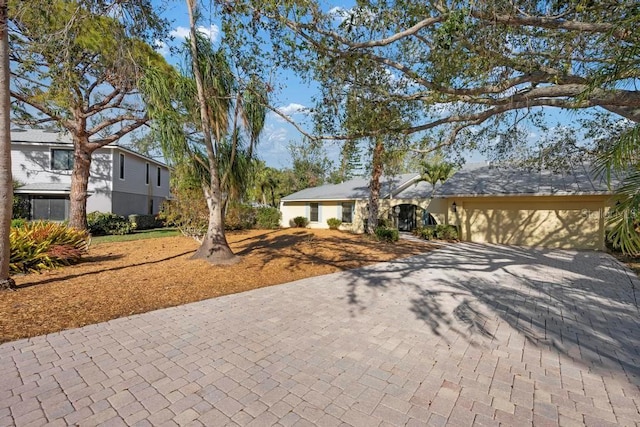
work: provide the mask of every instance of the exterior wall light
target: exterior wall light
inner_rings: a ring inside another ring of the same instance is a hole
[[[456,201],[454,201],[451,206],[451,209],[453,213],[457,213],[457,206],[455,202]]]

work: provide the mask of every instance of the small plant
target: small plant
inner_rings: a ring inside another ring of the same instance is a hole
[[[388,228],[391,227],[391,221],[387,218],[383,217],[379,217],[381,218],[378,218],[378,227],[384,227]]]
[[[337,230],[340,226],[342,223],[342,221],[340,219],[336,218],[329,218],[327,221],[327,223],[330,229],[335,230]]]
[[[129,221],[136,230],[146,230],[161,227],[163,223],[154,215],[149,215],[133,214],[128,216]]]
[[[86,232],[73,229],[63,224],[39,221],[24,224],[19,227],[12,227],[10,233],[10,269],[12,273],[21,273],[36,272],[44,269],[48,269],[70,264],[78,261],[88,248],[88,236]]]
[[[295,226],[300,228],[304,228],[308,225],[309,221],[306,217],[302,216],[298,216],[292,219]]]
[[[87,215],[87,221],[90,233],[93,235],[122,235],[132,233],[135,228],[125,217],[111,213],[92,212]]]
[[[416,234],[417,236],[426,240],[431,240],[435,238],[436,236],[436,232],[435,227],[431,226],[427,226],[416,229]]]
[[[22,218],[11,219],[11,227],[13,227],[18,228],[24,226],[27,222],[28,221]]]
[[[260,207],[256,209],[256,224],[258,228],[265,229],[275,229],[279,227],[281,218],[281,212],[277,208],[271,207]]]
[[[458,231],[456,226],[450,225],[440,224],[442,225],[436,225],[435,230],[435,234],[438,239],[443,240],[458,240]]]
[[[399,240],[399,232],[397,229],[385,227],[377,227],[375,230],[375,235],[377,240],[387,242],[395,242]]]
[[[225,216],[225,229],[230,230],[241,230],[253,228],[256,222],[256,211],[252,206],[238,203],[228,205]]]

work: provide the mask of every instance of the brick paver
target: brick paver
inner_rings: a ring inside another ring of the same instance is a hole
[[[441,425],[462,426],[485,425],[619,425],[640,426],[640,281],[608,255],[595,252],[526,249],[464,243],[445,247],[424,255],[115,320],[105,323],[0,345],[0,425],[269,425]]]

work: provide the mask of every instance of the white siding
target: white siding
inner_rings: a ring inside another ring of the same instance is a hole
[[[156,213],[162,201],[169,197],[169,169],[143,157],[116,147],[109,146],[99,149],[93,154],[88,189],[91,194],[87,200],[87,212],[147,213],[151,200],[153,200],[153,209]],[[71,171],[51,170],[51,149],[72,149],[71,144],[49,143],[42,142],[32,143],[13,143],[12,144],[12,167],[13,179],[23,184],[60,184],[71,186]],[[125,180],[119,179],[119,153],[125,154]],[[157,185],[157,170],[160,166],[161,177],[160,186]],[[146,185],[146,166],[149,162],[149,183]],[[114,192],[120,195],[114,202]],[[125,206],[114,206],[118,201]],[[130,203],[135,200],[135,204]]]

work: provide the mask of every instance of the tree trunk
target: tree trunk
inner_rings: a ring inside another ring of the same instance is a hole
[[[196,40],[196,0],[187,0],[187,4],[190,21],[190,47],[192,55],[192,67],[196,84],[204,143],[207,150],[207,157],[209,165],[210,179],[208,187],[203,188],[209,209],[209,220],[207,233],[201,245],[192,258],[197,259],[204,259],[213,264],[231,264],[239,261],[239,257],[233,254],[226,240],[224,225],[224,202],[222,197],[217,157],[218,153],[213,147],[210,116],[207,107],[206,97],[204,91],[204,84],[198,61],[199,55]]]
[[[88,186],[92,156],[92,152],[87,148],[88,140],[83,141],[81,138],[74,136],[74,162],[71,180],[70,201],[69,226],[79,230],[87,230],[87,211],[86,207],[88,195]],[[117,173],[117,168],[114,168],[113,174]]]
[[[213,264],[233,264],[239,261],[240,257],[236,256],[229,247],[226,238],[224,226],[224,212],[218,178],[217,176],[212,176],[211,183],[209,188],[203,188],[209,209],[209,219],[207,232],[201,245],[192,257],[192,259],[203,259]]]
[[[1,147],[0,156],[0,275],[0,289],[7,289],[15,287],[15,282],[9,276],[10,252],[10,228],[13,204],[13,187],[11,165],[11,157],[10,82],[9,54],[7,20],[7,0],[0,0],[0,143]]]
[[[373,153],[372,166],[372,174],[370,182],[369,216],[368,218],[367,231],[368,234],[374,234],[378,224],[379,201],[380,193],[380,180],[383,170],[383,161],[382,156],[384,152],[384,147],[382,137],[376,137],[375,145]]]

